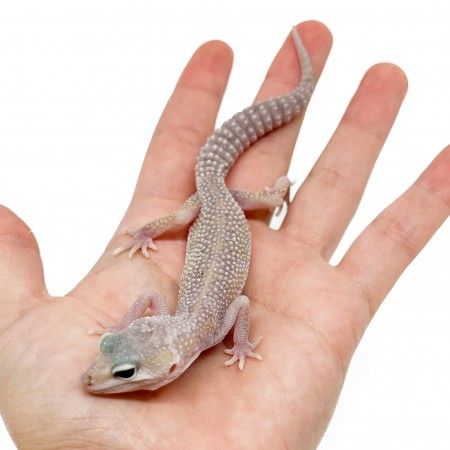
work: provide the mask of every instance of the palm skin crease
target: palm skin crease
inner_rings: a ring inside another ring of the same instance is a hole
[[[406,266],[411,262],[448,215],[450,200],[450,147],[441,152],[412,187],[362,232],[337,267],[330,266],[329,260],[358,205],[375,160],[392,125],[406,91],[406,78],[397,67],[384,63],[368,70],[331,140],[293,200],[280,231],[267,228],[268,214],[250,214],[253,251],[250,272],[244,293],[251,299],[252,336],[265,335],[260,348],[264,361],[247,363],[245,371],[223,367],[223,350],[229,341],[205,352],[177,381],[156,391],[99,397],[84,392],[78,376],[97,353],[97,339],[86,334],[99,316],[116,323],[133,300],[149,285],[159,290],[174,310],[178,279],[184,258],[186,232],[182,231],[158,241],[159,251],[147,258],[116,258],[111,254],[123,238],[119,230],[102,257],[85,278],[66,297],[54,299],[46,292],[38,247],[27,226],[8,209],[0,208],[0,270],[2,313],[0,320],[0,350],[2,354],[0,408],[11,435],[20,449],[99,448],[119,449],[214,448],[219,441],[225,448],[280,448],[311,449],[317,446],[333,413],[352,354],[376,310]],[[194,190],[193,169],[198,150],[212,130],[231,66],[231,51],[221,42],[209,42],[198,49],[183,73],[155,131],[130,208],[118,229],[140,224],[177,208]],[[256,191],[286,172],[300,125],[298,120],[264,138],[242,156],[227,179],[230,187]],[[259,100],[287,92],[298,83],[298,63],[292,42],[288,39],[274,60],[258,96]],[[315,76],[319,74],[332,44],[328,29],[316,22],[308,22],[297,27],[313,61]],[[195,98],[195,119],[189,107]]]

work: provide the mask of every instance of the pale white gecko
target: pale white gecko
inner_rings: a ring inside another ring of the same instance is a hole
[[[82,376],[82,382],[88,391],[98,394],[106,394],[142,390],[155,390],[178,378],[203,351],[221,342],[234,325],[233,348],[224,351],[232,356],[224,365],[230,365],[239,360],[239,369],[243,369],[246,356],[261,359],[253,350],[261,343],[261,336],[253,343],[249,343],[249,299],[242,293],[248,274],[250,258],[250,232],[243,210],[279,207],[288,199],[290,183],[287,177],[281,177],[274,186],[258,193],[228,190],[225,184],[225,175],[244,150],[267,133],[287,123],[300,114],[310,99],[313,89],[313,73],[310,60],[295,28],[292,33],[302,70],[300,85],[292,93],[250,106],[227,121],[210,137],[200,151],[195,168],[197,193],[190,197],[180,209],[173,213],[151,222],[135,232],[129,232],[133,237],[128,244],[117,249],[115,255],[128,250],[130,258],[139,248],[145,256],[149,257],[148,249],[157,250],[153,239],[173,227],[195,221],[189,231],[186,257],[179,288],[178,303],[175,314],[171,314],[164,300],[154,290],[148,290],[138,298],[119,323],[111,326],[100,320],[105,329],[93,332],[104,334],[99,341],[100,354],[91,366]],[[149,308],[153,315],[143,317]]]

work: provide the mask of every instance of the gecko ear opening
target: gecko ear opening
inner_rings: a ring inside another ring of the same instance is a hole
[[[127,380],[131,379],[135,377],[137,373],[137,369],[136,365],[129,363],[124,363],[126,364],[121,364],[117,366],[112,369],[112,373],[115,378],[123,379],[127,379]]]

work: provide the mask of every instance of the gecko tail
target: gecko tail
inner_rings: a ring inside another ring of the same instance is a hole
[[[301,67],[301,78],[298,87],[288,94],[257,103],[236,114],[215,131],[202,148],[197,159],[196,172],[197,189],[201,199],[204,185],[206,190],[210,184],[218,181],[222,182],[229,169],[239,157],[248,147],[268,133],[284,125],[300,115],[310,100],[314,87],[314,79],[312,65],[308,54],[295,27],[292,32],[294,42]]]
[[[300,85],[311,85],[312,89],[314,86],[314,77],[312,65],[308,54],[298,33],[297,29],[294,25],[292,28],[292,34],[297,53],[300,63],[302,70],[302,75]]]

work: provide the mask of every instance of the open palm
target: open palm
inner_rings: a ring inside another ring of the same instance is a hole
[[[265,336],[259,349],[264,361],[248,360],[244,371],[224,367],[223,343],[203,353],[181,378],[158,391],[99,397],[84,392],[79,376],[97,354],[97,338],[86,335],[98,315],[116,322],[136,297],[148,286],[160,292],[174,308],[177,296],[177,285],[184,258],[186,234],[184,230],[159,238],[159,251],[152,253],[149,260],[137,255],[130,261],[123,255],[113,258],[111,250],[127,239],[118,232],[107,250],[84,280],[64,298],[52,298],[46,291],[37,244],[25,225],[6,208],[0,208],[0,284],[2,311],[0,316],[1,388],[0,402],[2,414],[19,449],[99,448],[213,448],[219,443],[222,448],[316,448],[332,414],[352,355],[373,314],[398,277],[448,216],[450,197],[450,148],[444,150],[406,193],[379,216],[355,242],[338,266],[330,266],[329,260],[358,205],[374,163],[398,111],[407,87],[403,73],[393,65],[375,65],[365,76],[335,134],[294,199],[279,232],[267,227],[268,214],[249,214],[252,236],[252,261],[245,293],[251,300],[251,337]],[[208,42],[196,52],[183,73],[157,127],[144,164],[130,208],[120,226],[136,227],[177,208],[195,190],[193,170],[197,153],[212,129],[231,67],[231,51],[222,42]],[[230,187],[257,191],[287,172],[300,124],[298,120],[262,139],[239,160],[228,179]],[[290,37],[277,55],[258,96],[259,100],[288,92],[297,85],[300,74],[295,49]],[[329,32],[320,23],[310,22],[298,26],[318,77],[332,43]]]

